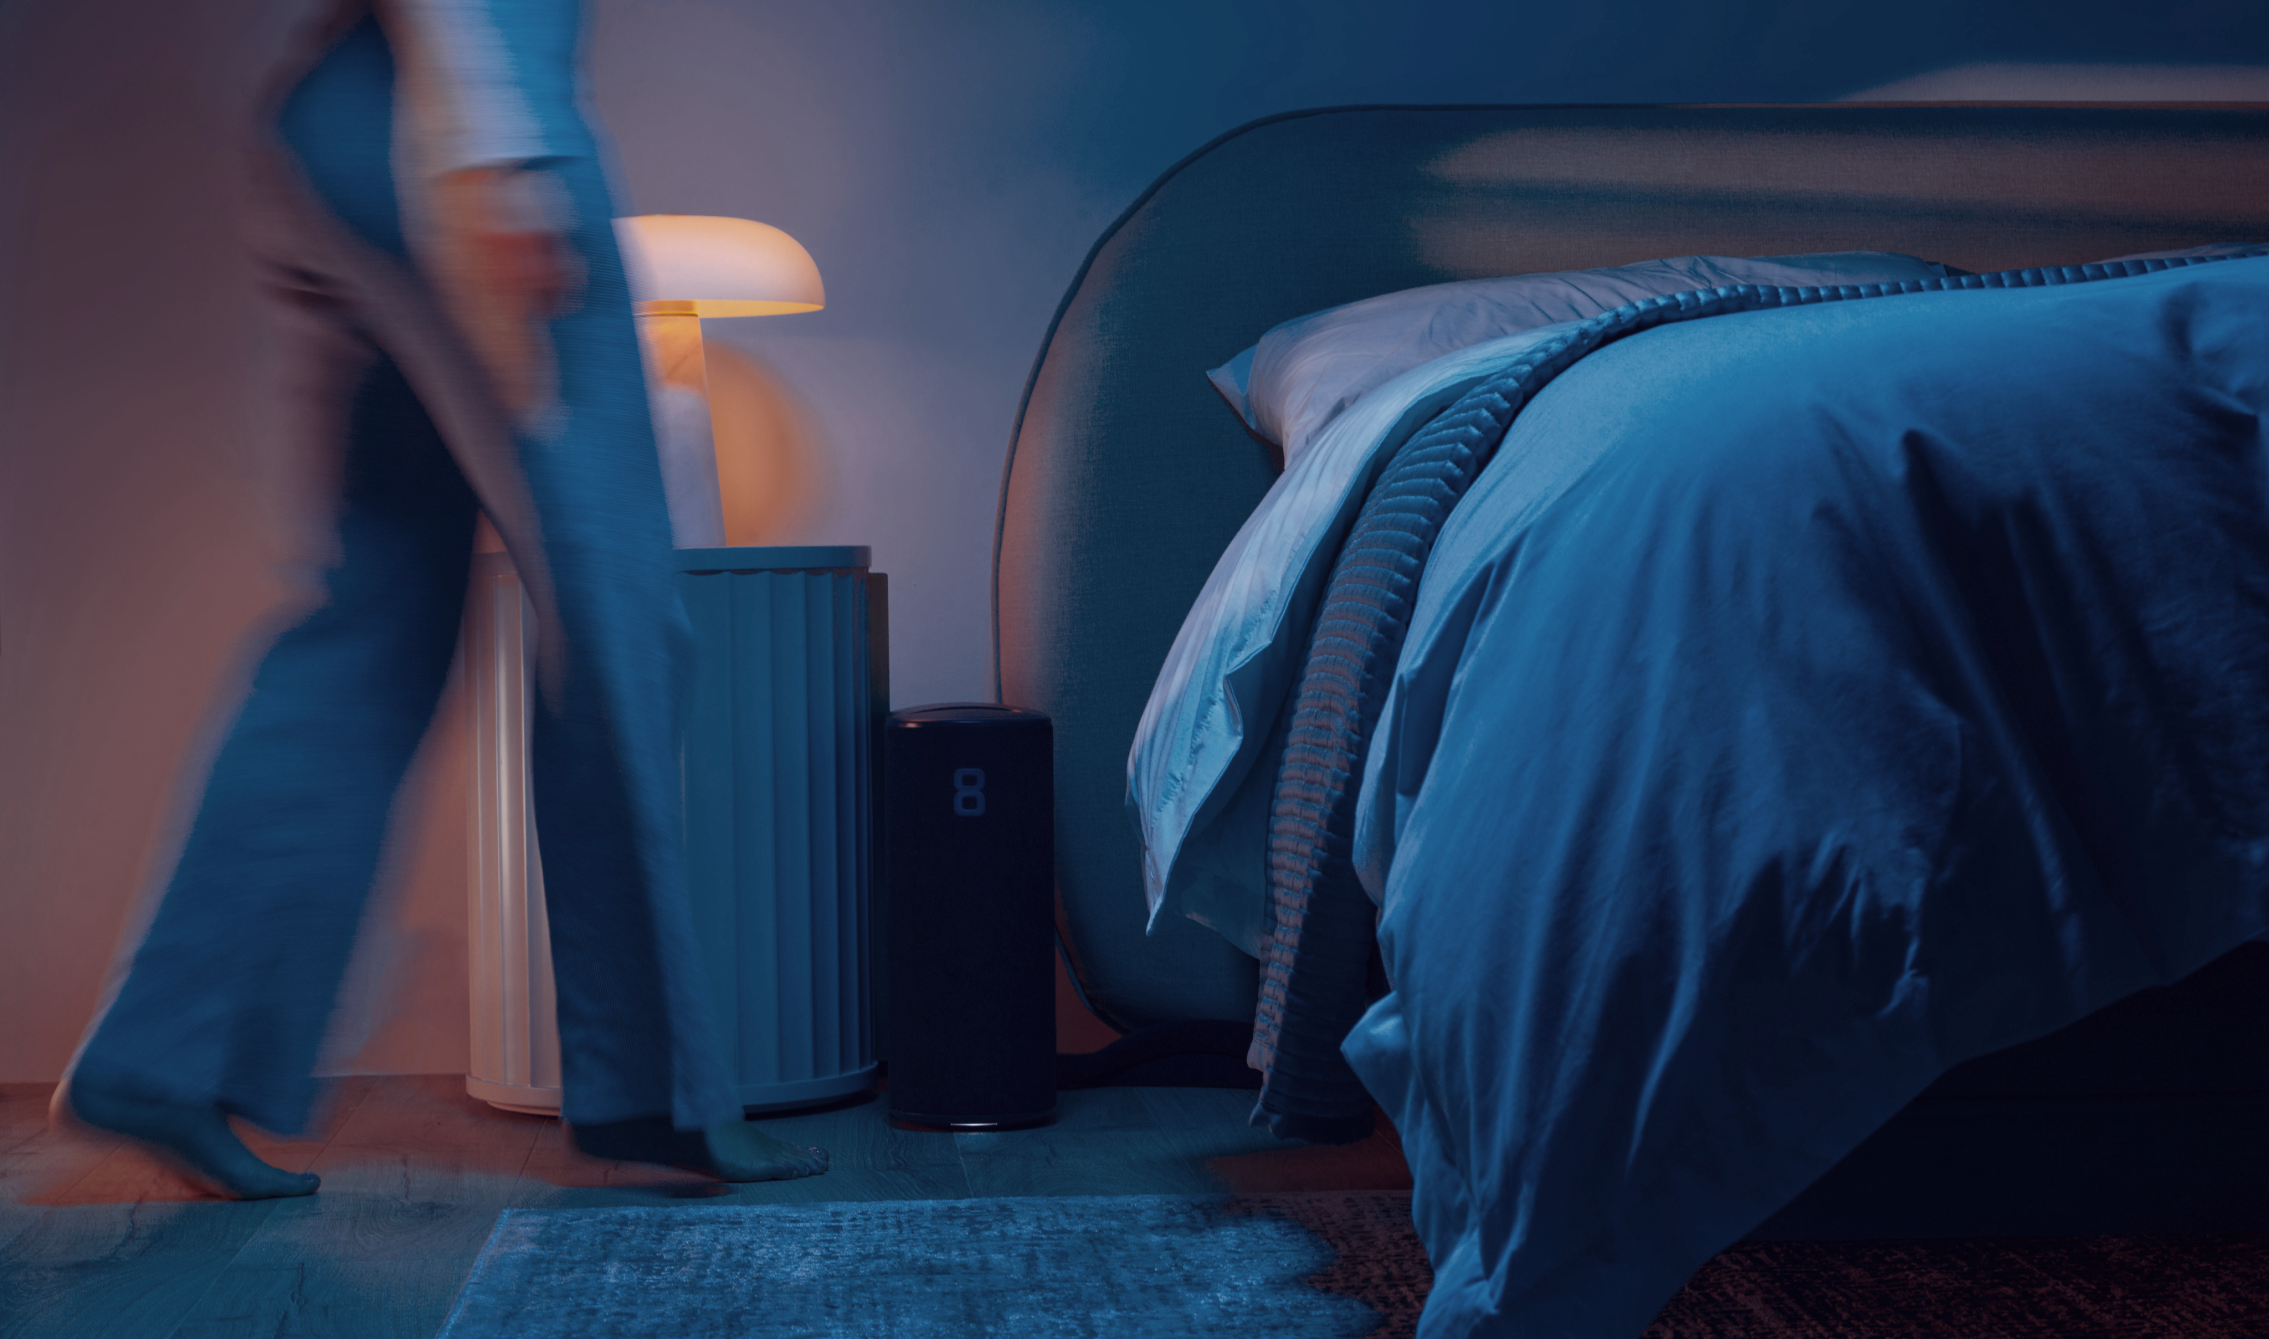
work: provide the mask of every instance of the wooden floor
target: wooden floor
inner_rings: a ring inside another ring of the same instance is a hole
[[[328,1121],[311,1141],[255,1145],[271,1162],[323,1176],[322,1192],[308,1199],[243,1203],[206,1199],[135,1149],[117,1141],[88,1141],[47,1131],[48,1085],[0,1085],[0,1336],[46,1339],[297,1339],[318,1336],[426,1338],[435,1335],[501,1208],[648,1205],[688,1198],[714,1203],[1408,1188],[1411,1179],[1391,1130],[1348,1148],[1287,1146],[1245,1123],[1251,1092],[1127,1087],[1063,1093],[1055,1125],[1014,1133],[946,1134],[893,1129],[876,1097],[762,1123],[782,1139],[830,1148],[833,1170],[818,1179],[725,1188],[689,1175],[579,1157],[556,1121],[504,1113],[468,1098],[454,1075],[340,1079]]]

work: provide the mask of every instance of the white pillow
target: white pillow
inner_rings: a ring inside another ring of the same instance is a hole
[[[1280,325],[1212,378],[1236,406],[1240,393],[1255,404],[1308,372],[1304,404],[1322,399],[1331,411],[1286,442],[1286,469],[1217,562],[1181,629],[1149,698],[1129,755],[1127,804],[1141,836],[1151,924],[1171,906],[1259,957],[1265,897],[1265,841],[1275,767],[1258,763],[1285,697],[1303,670],[1306,640],[1333,561],[1376,471],[1396,445],[1555,327],[1648,296],[1741,282],[1791,286],[1892,282],[1943,275],[1945,268],[1885,252],[1760,259],[1691,257],[1602,270],[1433,285],[1335,308]],[[1367,337],[1382,346],[1373,367],[1356,355]],[[1262,373],[1257,385],[1236,379],[1239,366]]]
[[[1335,557],[1379,468],[1398,446],[1468,391],[1534,344],[1558,337],[1566,327],[1555,325],[1460,350],[1394,378],[1333,423],[1279,478],[1224,551],[1189,613],[1153,687],[1130,752],[1127,802],[1141,839],[1151,925],[1169,907],[1208,926],[1257,958],[1262,954],[1265,846],[1275,767],[1258,760],[1282,755],[1269,738],[1285,694],[1301,673],[1309,628]]]
[[[1620,267],[1443,283],[1381,295],[1285,321],[1208,377],[1254,431],[1282,448],[1288,469],[1319,434],[1365,395],[1401,373],[1451,351],[1549,324],[1581,320],[1646,297],[1734,284],[1801,286],[1886,282],[1943,276],[1945,267],[1894,253],[1855,252],[1751,259],[1698,256],[1646,261]]]

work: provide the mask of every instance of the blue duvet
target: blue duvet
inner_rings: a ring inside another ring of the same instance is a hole
[[[1438,1272],[1422,1335],[1635,1336],[1696,1267],[1792,1197],[1953,1063],[2053,1030],[2127,993],[2183,975],[2269,926],[2269,470],[2260,421],[2269,392],[2269,257],[2040,287],[1899,294],[1677,321],[1602,345],[1537,391],[1437,540],[1365,771],[1354,855],[1374,897],[1392,992],[1369,1011],[1342,1050],[1397,1123],[1416,1177],[1415,1215]]]

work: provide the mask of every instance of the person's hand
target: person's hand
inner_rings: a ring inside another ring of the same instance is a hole
[[[446,304],[507,406],[525,417],[548,404],[553,387],[548,319],[574,309],[583,279],[580,262],[564,235],[567,201],[555,180],[539,170],[476,168],[447,173],[435,180],[433,194],[434,254],[431,261]]]
[[[564,222],[556,184],[544,173],[510,168],[477,168],[448,173],[438,180],[437,193],[442,228],[454,234],[464,264],[478,272],[478,281],[493,299],[502,300],[528,316],[552,316],[570,309],[581,278],[580,267],[561,234]]]

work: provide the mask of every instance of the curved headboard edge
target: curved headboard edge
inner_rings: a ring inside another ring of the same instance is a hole
[[[1915,108],[1950,108],[1983,106],[2163,109],[2198,107],[2226,109],[2269,109],[2269,103],[2130,102],[1995,102],[1918,100],[1833,104],[1719,103],[1687,104],[1575,103],[1561,104],[1347,104],[1282,112],[1248,121],[1219,134],[1168,167],[1122,210],[1091,245],[1066,287],[1037,348],[1020,395],[1001,474],[989,584],[992,658],[997,702],[1000,698],[999,576],[1008,487],[1034,386],[1062,319],[1097,258],[1113,238],[1163,188],[1183,170],[1231,140],[1280,122],[1327,115],[1384,111],[1611,110],[1634,108],[1774,108],[1824,105],[1858,107]]]
[[[1056,714],[1059,932],[1083,996],[1114,1027],[1249,1014],[1257,965],[1212,931],[1176,917],[1145,934],[1139,847],[1123,815],[1125,749],[1158,662],[1212,561],[1272,478],[1274,469],[1201,375],[1277,321],[1370,293],[1447,279],[1614,264],[1656,255],[1893,249],[1985,270],[2269,235],[2269,107],[1930,103],[1731,106],[1350,106],[1290,112],[1236,127],[1175,164],[1115,219],[1091,247],[1054,313],[1023,388],[1003,469],[991,574],[995,693]]]
[[[1102,232],[1088,250],[1059,301],[1033,359],[1019,401],[1002,470],[990,580],[991,641],[996,701],[1002,701],[999,604],[1001,547],[1006,524],[1010,480],[1016,460],[1017,448],[1040,370],[1065,315],[1096,260],[1118,233],[1155,195],[1186,168],[1229,141],[1278,122],[1332,114],[1387,110],[1492,110],[1495,104],[1353,104],[1295,110],[1258,118],[1225,131],[1171,165],[1145,188]]]

